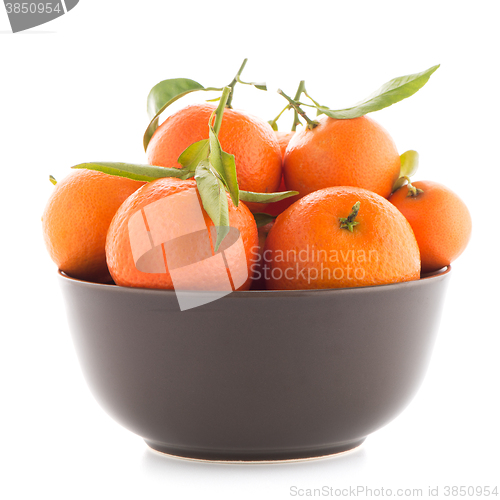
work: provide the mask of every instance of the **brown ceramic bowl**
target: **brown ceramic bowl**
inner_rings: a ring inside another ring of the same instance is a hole
[[[284,460],[323,456],[349,450],[361,444],[366,436],[388,423],[405,408],[417,391],[426,370],[438,327],[446,287],[450,274],[449,268],[416,281],[379,286],[332,290],[235,292],[211,303],[181,312],[174,291],[128,288],[84,282],[59,274],[74,342],[84,375],[95,397],[109,415],[129,430],[143,437],[150,448],[173,455],[206,460],[249,461]]]

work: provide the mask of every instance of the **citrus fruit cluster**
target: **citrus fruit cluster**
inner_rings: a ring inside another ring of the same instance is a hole
[[[246,60],[231,83],[223,88],[205,87],[191,79],[167,79],[154,86],[148,97],[149,124],[143,138],[148,165],[94,162],[77,165],[72,173],[56,185],[43,214],[43,232],[48,252],[61,271],[78,279],[135,287],[174,289],[167,252],[162,242],[151,256],[147,273],[136,262],[133,238],[142,231],[151,237],[151,224],[161,228],[161,233],[188,235],[196,230],[186,208],[193,199],[200,205],[210,243],[209,254],[214,256],[221,250],[230,227],[238,230],[244,249],[245,279],[239,290],[267,288],[273,290],[353,287],[385,284],[419,279],[422,273],[432,272],[448,265],[464,251],[471,234],[471,217],[464,203],[450,189],[431,181],[412,182],[418,163],[418,154],[411,150],[400,156],[390,133],[366,114],[391,105],[418,92],[438,67],[389,81],[367,99],[350,108],[335,111],[313,100],[302,81],[293,99],[278,90],[287,103],[278,116],[268,122],[245,111],[231,108],[235,84],[247,84],[266,91],[266,84],[242,82],[241,76]],[[187,106],[167,117],[160,125],[159,118],[169,105],[188,93],[208,90],[222,92],[217,105],[206,102]],[[149,206],[174,195],[183,202],[172,207],[153,223],[144,216]],[[216,289],[215,276],[208,269],[191,277],[185,283],[188,289]],[[190,253],[202,259],[202,250],[185,239],[174,258],[180,262]],[[287,109],[295,114],[291,132],[277,131],[277,120]],[[303,109],[309,106],[316,110],[316,119],[311,119]]]

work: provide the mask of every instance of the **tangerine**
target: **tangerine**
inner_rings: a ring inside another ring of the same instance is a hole
[[[160,178],[149,183],[129,197],[118,210],[110,226],[106,242],[106,253],[109,269],[115,283],[122,286],[164,289],[173,289],[176,280],[175,288],[194,290],[218,290],[226,284],[229,273],[235,289],[245,290],[250,287],[252,266],[256,254],[253,248],[258,246],[257,227],[253,216],[244,203],[240,202],[238,207],[234,206],[228,194],[229,226],[237,229],[241,238],[241,246],[235,245],[228,249],[223,239],[219,252],[215,252],[215,235],[213,223],[203,208],[194,179]]]
[[[320,189],[332,186],[351,186],[365,188],[387,198],[391,195],[392,187],[400,173],[400,158],[395,143],[386,130],[371,118],[364,116],[353,119],[334,119],[323,115],[319,120],[319,124],[312,129],[305,128],[297,132],[290,140],[284,158],[284,172],[285,182],[288,189],[297,191],[303,196]]]
[[[470,239],[472,226],[471,216],[465,204],[452,190],[441,184],[430,181],[417,181],[412,183],[413,189],[406,185],[397,190],[388,200],[404,215],[411,225],[420,249],[422,265],[422,272],[430,272],[438,270],[450,264],[464,251]],[[408,194],[413,191],[414,195]]]
[[[420,272],[420,261],[418,245],[409,223],[393,205],[380,195],[361,188],[351,187],[332,187],[316,191],[300,199],[278,217],[267,237],[263,258],[266,265],[266,288],[274,290],[336,288],[378,285],[418,279]]]
[[[105,245],[107,231],[114,215],[122,203],[135,191],[146,183],[91,170],[81,169],[74,171],[62,180],[57,183],[47,203],[42,218],[42,225],[44,240],[50,256],[60,270],[73,277],[89,281],[104,282],[112,281],[106,264]]]

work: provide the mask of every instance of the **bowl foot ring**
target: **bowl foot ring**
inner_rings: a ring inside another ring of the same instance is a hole
[[[289,462],[309,460],[327,458],[351,451],[357,448],[364,442],[365,438],[329,447],[315,448],[317,449],[272,451],[267,452],[261,451],[247,451],[199,450],[175,447],[150,441],[145,441],[148,446],[153,450],[162,454],[175,458],[206,462],[229,463],[272,463]]]

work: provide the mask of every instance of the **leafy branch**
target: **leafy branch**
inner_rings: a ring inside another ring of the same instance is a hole
[[[424,71],[413,74],[395,78],[386,83],[365,99],[349,108],[333,110],[326,106],[320,104],[309,95],[303,85],[302,93],[311,100],[312,104],[305,103],[300,101],[300,94],[295,99],[291,99],[280,89],[277,91],[289,102],[287,109],[293,108],[296,113],[294,123],[294,127],[299,116],[305,120],[308,128],[314,128],[318,123],[308,118],[300,106],[304,106],[316,109],[317,115],[324,114],[331,118],[340,119],[351,119],[363,116],[369,113],[383,109],[392,105],[413,95],[427,83],[431,75],[438,69],[440,65],[436,65]]]
[[[222,91],[224,88],[212,87],[205,87],[198,82],[190,79],[182,78],[162,80],[152,88],[147,99],[147,112],[150,121],[143,137],[143,146],[146,151],[151,138],[159,125],[159,116],[173,103],[186,95],[196,91]],[[245,59],[239,69],[236,75],[228,86],[232,90],[226,103],[226,107],[231,108],[231,105],[234,88],[237,83],[248,85],[252,85],[261,90],[267,90],[266,83],[248,82],[242,81],[240,77],[248,59]]]

